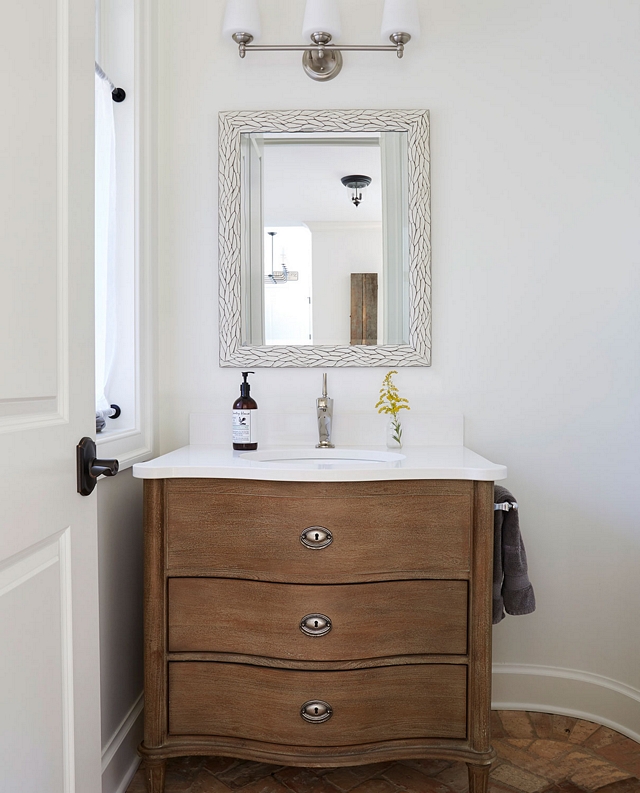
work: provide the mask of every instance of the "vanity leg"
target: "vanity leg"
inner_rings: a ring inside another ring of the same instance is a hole
[[[164,793],[165,787],[165,776],[166,760],[154,760],[148,759],[144,761],[145,765],[145,774],[147,790],[148,793]]]
[[[487,793],[490,769],[490,765],[474,765],[468,762],[469,793]]]

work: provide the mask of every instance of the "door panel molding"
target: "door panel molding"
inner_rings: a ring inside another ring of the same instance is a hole
[[[75,793],[74,715],[73,678],[73,653],[70,544],[70,526],[33,546],[3,561],[0,567],[0,600],[20,587],[25,585],[52,567],[58,565],[58,589],[60,612],[60,665],[62,672],[61,686],[62,752],[61,760],[63,777],[63,785],[61,793]]]
[[[58,20],[57,89],[58,148],[57,152],[58,200],[58,248],[57,265],[58,305],[57,328],[57,416],[52,418],[52,423],[66,423],[69,419],[69,384],[70,380],[69,321],[69,143],[70,139],[69,106],[70,64],[69,58],[70,46],[69,38],[70,18],[69,0],[57,0]]]
[[[0,432],[7,432],[38,427],[45,423],[60,423],[62,417],[58,410],[59,399],[57,395],[42,397],[26,397],[18,399],[12,399],[0,400]]]
[[[71,542],[70,527],[59,536],[58,543],[60,566],[61,625],[62,666],[63,672],[62,684],[63,704],[63,749],[64,789],[65,793],[76,793],[75,772],[74,699],[73,660],[72,603],[71,568]]]
[[[59,561],[59,538],[62,533],[58,533],[53,539],[49,538],[43,543],[39,543],[35,546],[5,560],[0,567],[0,598],[17,587],[25,583],[39,573]]]
[[[56,7],[57,30],[55,34],[56,64],[56,77],[50,82],[56,93],[55,110],[56,118],[50,125],[56,129],[56,183],[51,189],[51,203],[57,203],[55,251],[50,251],[56,259],[55,277],[56,281],[55,335],[56,361],[54,365],[56,393],[47,395],[40,393],[9,393],[0,402],[0,433],[20,431],[67,423],[69,414],[69,336],[68,313],[69,275],[69,139],[70,135],[69,118],[69,0],[57,0]]]

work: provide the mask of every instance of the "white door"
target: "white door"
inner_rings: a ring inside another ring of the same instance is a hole
[[[94,0],[24,0],[4,4],[0,72],[3,76],[0,139],[0,793],[100,793],[100,742],[96,494],[85,498],[76,493],[75,446],[83,435],[94,435],[93,314],[93,182]]]

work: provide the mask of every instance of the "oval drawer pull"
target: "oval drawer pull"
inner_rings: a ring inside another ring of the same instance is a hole
[[[332,543],[333,539],[332,533],[326,528],[319,526],[313,526],[304,530],[301,535],[300,538],[301,543],[305,546],[312,549],[321,549],[326,547]]]
[[[331,620],[326,616],[322,614],[308,614],[300,621],[300,629],[306,636],[317,637],[324,636],[330,632],[332,628]]]
[[[303,719],[310,723],[323,723],[330,719],[332,715],[332,708],[328,703],[318,700],[313,700],[307,702],[302,705],[300,713]]]

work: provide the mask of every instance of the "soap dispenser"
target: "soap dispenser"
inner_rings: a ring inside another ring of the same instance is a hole
[[[258,406],[254,399],[250,397],[250,385],[247,379],[249,375],[255,372],[242,372],[243,380],[240,389],[240,397],[233,403],[232,426],[233,449],[243,451],[254,450],[258,449],[257,436],[257,412]]]

